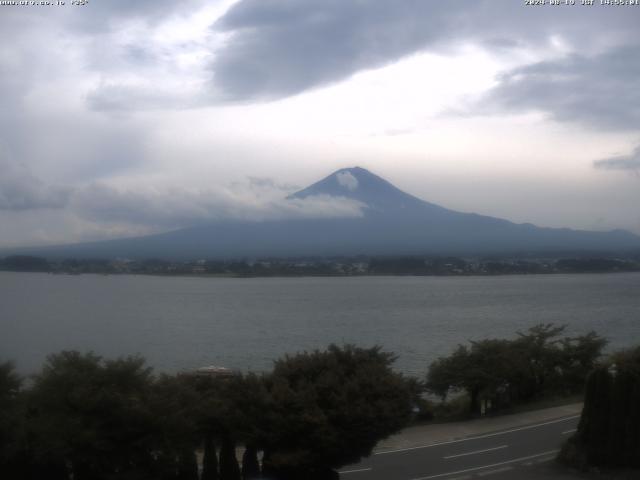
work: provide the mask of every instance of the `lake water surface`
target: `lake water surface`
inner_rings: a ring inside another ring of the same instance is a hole
[[[86,275],[74,276],[0,272],[0,360],[13,359],[22,373],[36,372],[48,354],[65,349],[91,350],[107,357],[140,353],[158,370],[171,372],[212,364],[253,371],[269,369],[273,360],[285,353],[324,347],[331,343],[353,343],[363,346],[381,345],[399,356],[395,367],[409,374],[424,375],[431,360],[450,351],[457,343],[489,337],[513,337],[515,332],[545,321],[569,325],[568,334],[584,333],[593,329],[610,340],[612,348],[640,343],[640,273],[619,274],[541,275],[486,277],[361,277],[337,278],[210,278]]]

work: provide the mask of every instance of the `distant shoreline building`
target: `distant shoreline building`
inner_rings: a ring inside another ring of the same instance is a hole
[[[195,369],[191,374],[201,377],[220,378],[232,377],[232,376],[236,375],[236,372],[228,368],[219,366],[209,365],[211,366],[205,366]]]

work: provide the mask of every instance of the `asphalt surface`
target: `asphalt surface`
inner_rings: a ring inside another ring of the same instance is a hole
[[[466,480],[486,478],[499,480],[508,479],[533,478],[535,471],[542,465],[552,461],[563,443],[575,431],[580,415],[570,415],[564,417],[551,419],[537,423],[480,434],[458,439],[394,449],[378,451],[360,463],[343,468],[340,473],[340,479],[347,480]]]

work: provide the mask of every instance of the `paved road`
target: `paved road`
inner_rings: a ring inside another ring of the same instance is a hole
[[[375,452],[372,456],[358,464],[344,468],[341,472],[341,480],[465,480],[485,478],[496,479],[517,479],[525,476],[527,470],[554,459],[560,447],[569,435],[574,432],[579,418],[577,414],[534,424],[443,442]]]

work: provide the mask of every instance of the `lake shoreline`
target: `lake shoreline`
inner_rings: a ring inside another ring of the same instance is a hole
[[[520,272],[506,273],[473,273],[457,274],[453,273],[433,274],[390,273],[334,274],[248,274],[222,273],[218,274],[212,273],[157,273],[135,272],[112,272],[108,273],[94,272],[65,272],[0,270],[0,273],[23,274],[46,274],[56,276],[77,276],[86,275],[115,277],[124,276],[154,277],[167,278],[209,278],[232,279],[277,278],[365,278],[369,277],[378,278],[468,278],[482,278],[532,276],[586,275],[630,274],[639,273],[640,269],[625,271],[584,271],[576,272],[572,271],[562,272],[558,271],[527,273]]]

